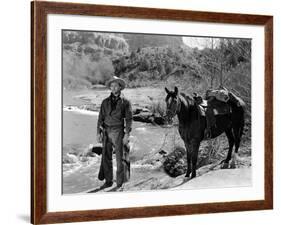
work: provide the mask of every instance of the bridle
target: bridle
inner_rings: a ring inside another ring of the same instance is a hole
[[[171,98],[175,99],[176,103],[176,108],[175,106],[172,110],[171,107],[167,107],[167,111],[166,115],[167,119],[172,119],[179,111],[180,113],[181,107],[181,103],[180,96],[176,96],[175,98],[171,96],[170,98]],[[174,101],[173,99],[172,101]]]

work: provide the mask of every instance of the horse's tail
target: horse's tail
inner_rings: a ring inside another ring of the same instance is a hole
[[[236,107],[238,108],[239,116],[239,124],[238,129],[239,127],[239,133],[238,133],[240,138],[242,137],[244,129],[245,123],[245,112],[244,108],[240,106],[241,107]]]
[[[239,137],[241,138],[243,134],[245,122],[244,110],[242,109],[243,112],[240,125],[239,130]]]
[[[232,113],[236,115],[233,115],[235,119],[235,123],[236,124],[235,126],[237,130],[238,128],[238,135],[240,139],[244,133],[243,134],[245,123],[245,112],[244,107],[240,106],[238,106],[235,104],[231,104],[232,112]]]

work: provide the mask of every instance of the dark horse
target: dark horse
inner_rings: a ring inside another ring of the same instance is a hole
[[[169,91],[166,87],[165,90],[167,92],[166,101],[165,99],[167,107],[166,116],[169,121],[176,115],[178,116],[179,125],[178,129],[179,133],[185,144],[187,156],[187,168],[186,177],[189,177],[191,172],[191,178],[196,177],[196,168],[200,143],[204,138],[204,134],[206,127],[206,117],[201,115],[199,112],[198,106],[196,102],[193,98],[182,93],[178,93],[178,89],[179,88],[175,87],[174,91]],[[228,139],[229,144],[229,148],[227,156],[225,160],[223,160],[224,166],[222,167],[227,168],[230,161],[232,157],[232,149],[235,143],[235,153],[233,159],[234,160],[236,159],[236,155],[238,151],[243,131],[244,123],[244,111],[243,107],[238,107],[234,102],[229,102],[231,109],[231,113],[223,115],[216,115],[216,127],[212,129],[212,134],[211,138],[215,138],[225,132]],[[235,160],[232,164],[235,165]]]

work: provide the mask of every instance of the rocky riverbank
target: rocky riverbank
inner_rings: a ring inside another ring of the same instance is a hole
[[[156,117],[152,117],[151,114],[161,117],[161,115],[155,113],[157,108],[161,109],[162,105],[157,103],[163,101],[163,90],[151,88],[141,88],[137,89],[124,89],[125,96],[130,96],[133,105],[134,115],[134,122],[130,140],[131,148],[130,156],[131,166],[131,178],[129,182],[125,184],[123,191],[150,190],[167,189],[180,187],[183,182],[186,169],[186,158],[184,149],[184,145],[177,131],[177,127],[159,126],[155,126],[154,122]],[[103,191],[97,189],[104,183],[96,178],[99,168],[101,157],[94,153],[88,154],[90,149],[96,142],[96,123],[99,109],[99,105],[103,99],[109,95],[109,91],[105,89],[88,91],[70,92],[64,92],[63,121],[63,158],[62,162],[63,172],[63,194],[85,193],[92,190]],[[199,150],[198,169],[198,178],[204,175],[221,169],[219,162],[226,157],[227,150],[228,146],[226,137],[223,135],[214,140],[202,142]],[[242,140],[237,168],[250,170],[251,166],[251,146],[249,140]],[[195,184],[189,188],[204,188],[199,183],[197,187]],[[116,170],[115,160],[113,157],[114,170]],[[242,185],[248,185],[249,181],[245,182]],[[117,191],[109,189],[104,191]],[[225,187],[221,183],[219,187]]]

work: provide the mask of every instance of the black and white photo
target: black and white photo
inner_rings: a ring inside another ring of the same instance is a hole
[[[62,30],[62,178],[62,194],[87,194],[111,192],[131,192],[188,189],[192,190],[252,186],[251,92],[252,86],[252,40],[248,38],[232,37],[198,36],[107,32],[80,30]]]

